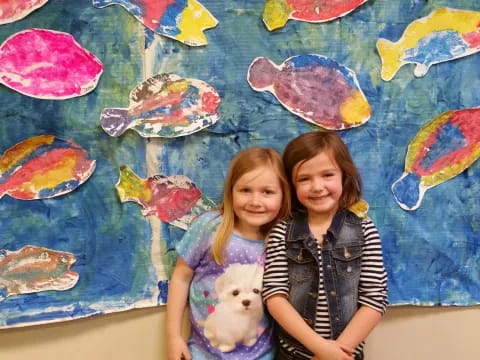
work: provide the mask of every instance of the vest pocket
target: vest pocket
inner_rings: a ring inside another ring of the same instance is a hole
[[[338,275],[347,278],[351,278],[359,276],[361,268],[361,263],[362,247],[359,245],[351,245],[349,246],[341,246],[334,249],[332,253],[333,259],[334,257],[335,268]]]
[[[311,269],[316,265],[315,261],[310,252],[304,248],[290,247],[292,248],[287,249],[287,253],[289,272],[289,278],[291,282],[296,283],[300,283],[309,282],[313,279],[314,273]]]

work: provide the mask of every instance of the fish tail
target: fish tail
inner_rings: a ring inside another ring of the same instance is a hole
[[[267,58],[263,57],[259,57],[254,59],[250,66],[248,70],[247,80],[254,90],[261,91],[273,84],[275,76],[279,71],[276,67],[274,63]]]
[[[420,177],[413,173],[404,173],[398,180],[393,183],[391,188],[392,192],[398,203],[401,208],[405,210],[414,210],[419,207],[423,197],[423,191],[421,190],[421,186]]]
[[[128,114],[128,109],[120,108],[107,108],[102,111],[100,122],[103,129],[108,135],[115,137],[122,135],[129,127],[132,121]]]
[[[127,166],[124,165],[119,168],[119,179],[116,185],[117,192],[122,203],[123,202],[132,201],[137,201],[144,197],[145,189],[144,184],[144,180],[141,178]]]
[[[264,10],[263,15],[263,21],[268,30],[271,31],[284,27],[289,19],[290,16],[293,11],[289,6],[286,0],[267,0]]]
[[[114,4],[118,4],[119,2],[115,0],[92,0],[92,5],[97,8],[101,8]]]
[[[377,42],[376,46],[382,62],[381,76],[383,80],[388,81],[392,79],[403,64],[401,58],[403,52],[397,44],[390,41],[386,39],[380,38]]]

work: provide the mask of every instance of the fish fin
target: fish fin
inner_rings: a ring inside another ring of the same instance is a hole
[[[92,5],[96,8],[101,8],[114,4],[118,4],[120,3],[114,0],[92,0]]]
[[[107,108],[102,111],[100,123],[103,130],[109,135],[115,137],[122,135],[129,127],[132,121],[128,114],[128,109],[120,108]]]
[[[404,64],[401,59],[402,52],[397,44],[390,41],[386,39],[380,38],[377,42],[376,46],[382,62],[381,76],[384,81],[388,81],[392,79],[395,75],[399,69]]]
[[[394,196],[397,202],[402,209],[407,210],[413,210],[417,209],[420,205],[423,196],[423,192],[425,192],[421,190],[421,185],[420,178],[416,174],[412,173],[404,173],[398,180],[393,183],[391,189]]]
[[[115,186],[121,202],[133,201],[137,202],[141,205],[140,199],[145,199],[147,190],[144,185],[145,181],[136,174],[127,166],[122,165],[119,170],[120,175],[117,184]]]
[[[263,21],[268,30],[271,31],[284,27],[289,19],[292,12],[292,10],[288,5],[287,1],[283,0],[267,0],[264,10],[263,15]]]
[[[417,63],[414,71],[414,75],[417,77],[421,77],[425,76],[429,69],[431,65],[432,64],[429,64]]]
[[[263,91],[272,85],[276,76],[279,71],[276,66],[272,61],[267,58],[263,57],[259,57],[253,60],[248,70],[247,76],[247,80],[252,88],[257,91]]]

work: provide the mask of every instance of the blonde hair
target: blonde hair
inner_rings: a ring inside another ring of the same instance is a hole
[[[278,177],[282,191],[283,197],[282,204],[278,214],[270,223],[261,226],[260,231],[266,236],[274,224],[278,221],[287,217],[290,213],[291,204],[290,187],[285,173],[280,154],[275,149],[260,147],[252,147],[239,152],[231,161],[224,185],[223,201],[218,208],[222,218],[214,237],[212,248],[212,257],[215,262],[220,265],[224,264],[224,252],[234,228],[236,218],[233,207],[233,188],[235,184],[243,175],[260,167],[270,167]]]
[[[303,134],[294,139],[286,146],[283,156],[283,161],[290,185],[294,189],[294,169],[296,165],[306,162],[322,152],[329,152],[341,170],[342,172],[342,182],[343,188],[339,203],[339,208],[348,208],[357,202],[361,200],[361,186],[362,184],[360,175],[345,144],[337,133],[333,131],[316,131]],[[292,205],[295,210],[305,210],[305,207],[297,200],[296,191],[292,191]]]

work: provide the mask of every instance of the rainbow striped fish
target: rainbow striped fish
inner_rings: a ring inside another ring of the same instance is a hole
[[[128,108],[108,108],[103,110],[100,122],[103,129],[111,136],[119,136],[129,129],[133,129],[143,137],[165,137],[170,138],[188,135],[201,130],[217,122],[219,115],[216,110],[220,103],[220,97],[214,88],[205,82],[195,79],[186,79],[173,74],[157,74],[138,85],[130,94],[130,103]]]
[[[59,139],[52,135],[42,135],[27,139],[8,149],[0,158],[0,198],[6,195],[19,200],[32,200],[50,198],[69,193],[85,182],[92,174],[95,168],[95,160],[90,160],[86,151],[72,141]]]
[[[121,202],[134,201],[143,207],[142,216],[155,215],[161,220],[185,230],[194,218],[204,212],[215,208],[215,203],[207,197],[203,195],[200,191],[190,179],[183,175],[166,176],[160,175],[156,175],[143,180],[137,175],[127,166],[120,166],[120,176],[116,186]]]
[[[346,15],[368,0],[267,0],[265,6],[263,14],[263,20],[268,30],[271,31],[285,26],[288,20],[291,19],[308,22],[317,23],[330,21]]]
[[[159,34],[176,40],[190,46],[200,46],[205,45],[209,42],[202,31],[214,27],[218,24],[218,20],[202,5],[197,0],[93,0],[93,6],[97,8],[103,8],[113,4],[117,4],[123,7],[133,15],[149,29]]]
[[[25,95],[36,98],[57,100],[66,99],[83,95],[93,90],[96,86],[103,71],[103,64],[97,59],[93,53],[89,52],[76,42],[71,34],[49,30],[33,28],[16,33],[5,41],[0,47],[0,82],[12,89]]]
[[[320,55],[312,54],[290,57],[278,66],[266,57],[255,58],[248,70],[248,82],[255,91],[270,91],[287,110],[316,125],[333,130],[341,130],[362,125],[370,118],[371,110],[370,106],[358,83],[355,73],[346,67],[329,58]]]
[[[62,291],[67,290],[75,286],[79,278],[79,274],[69,269],[76,260],[75,256],[70,253],[31,245],[27,245],[17,251],[0,250],[0,301],[4,301],[9,296],[22,294],[35,293],[43,291],[52,290]]]
[[[392,191],[400,207],[405,210],[416,210],[420,205],[426,190],[454,177],[472,165],[480,156],[480,107],[471,109],[447,111],[439,115],[421,129],[409,144],[405,162],[405,170],[403,174],[392,186]]]
[[[413,74],[417,77],[423,77],[432,65],[452,60],[470,55],[480,51],[480,12],[445,8],[440,8],[431,12],[428,16],[416,20],[407,26],[401,38],[396,43],[382,38],[377,41],[377,49],[381,58],[382,63],[381,78],[386,81],[391,80],[403,65],[411,63],[417,64]]]
[[[0,0],[0,25],[10,23],[22,19],[28,15],[35,10],[43,6],[49,0]]]

